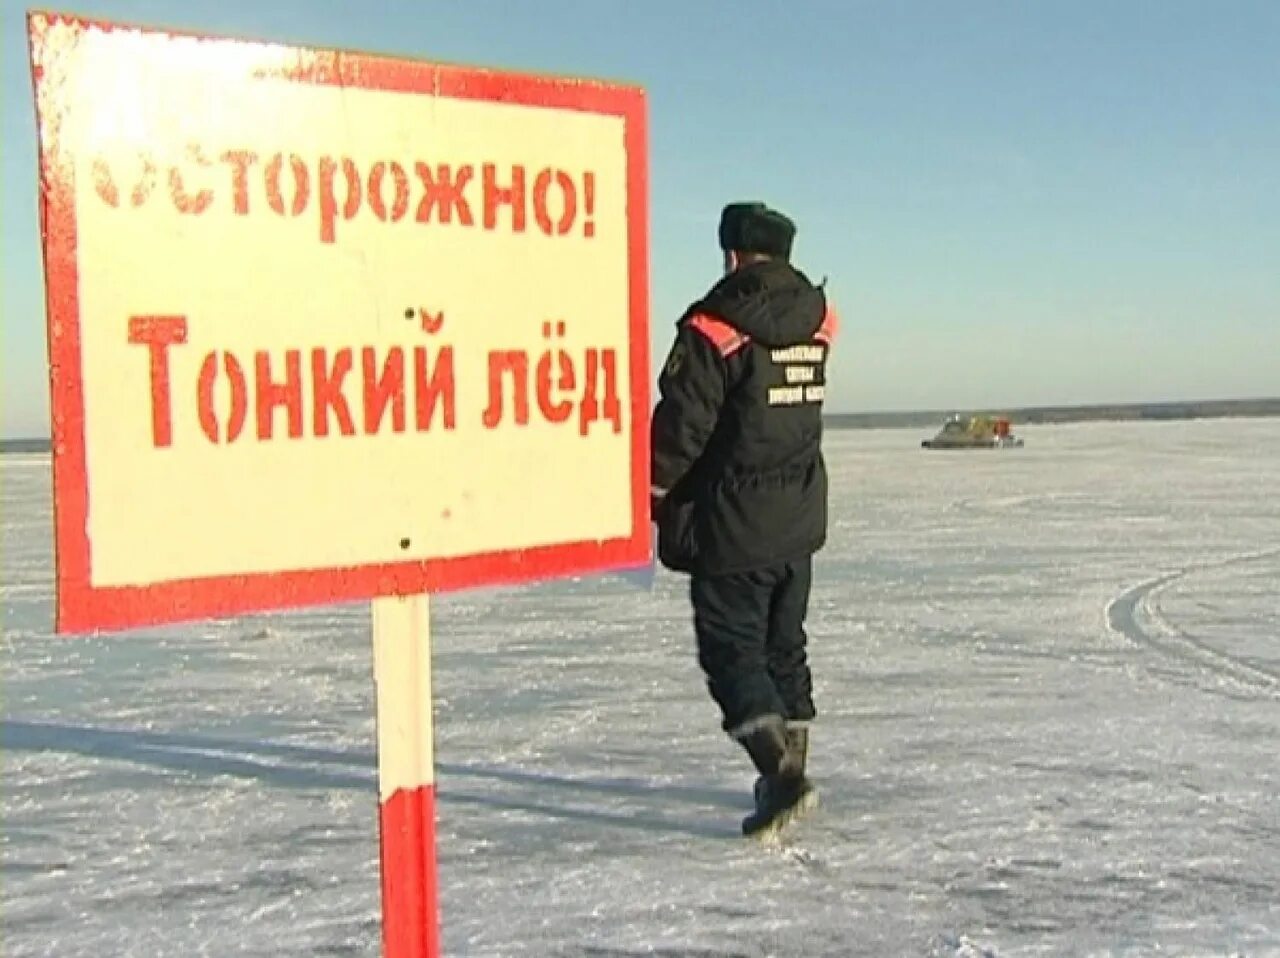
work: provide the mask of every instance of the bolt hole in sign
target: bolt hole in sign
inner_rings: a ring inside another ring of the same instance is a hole
[[[145,29],[32,12],[29,25],[40,147],[40,192],[50,348],[58,632],[87,632],[359,599],[372,599],[383,816],[384,939],[390,954],[433,952],[434,891],[413,886],[434,867],[427,593],[649,564],[646,105],[640,88]],[[386,805],[406,793],[410,800],[392,822]]]

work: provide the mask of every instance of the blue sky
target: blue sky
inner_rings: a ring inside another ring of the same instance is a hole
[[[77,0],[75,13],[178,28],[483,65],[620,79],[646,87],[650,112],[652,340],[657,367],[682,307],[716,278],[715,222],[723,202],[761,198],[797,219],[796,263],[816,277],[826,276],[845,325],[829,377],[828,409],[844,412],[1280,395],[1280,3],[1089,0],[1055,2],[647,2],[592,0],[424,2]],[[3,299],[0,436],[48,434],[47,363],[36,206],[35,130],[22,4],[4,2],[0,67],[3,71],[2,187]]]

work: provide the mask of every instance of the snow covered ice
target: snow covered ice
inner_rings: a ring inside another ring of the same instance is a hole
[[[824,805],[777,850],[739,838],[753,776],[745,756],[722,735],[696,666],[684,579],[615,576],[438,597],[433,601],[443,950],[449,955],[937,956],[1280,955],[1280,419],[1021,427],[1025,450],[945,453],[920,450],[921,430],[831,432],[832,538],[817,562],[810,631],[819,712],[810,756]],[[3,456],[3,952],[9,956],[375,955],[380,949],[374,705],[367,603],[74,639],[53,637],[50,471],[47,456]]]

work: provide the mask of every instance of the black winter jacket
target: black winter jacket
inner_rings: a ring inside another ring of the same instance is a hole
[[[680,318],[675,341],[659,379],[660,398],[651,424],[652,478],[655,494],[662,496],[655,507],[660,561],[673,570],[709,575],[746,571],[806,557],[824,546],[827,530],[827,477],[821,447],[826,361],[837,321],[821,289],[784,261],[767,261],[746,266],[726,276]]]

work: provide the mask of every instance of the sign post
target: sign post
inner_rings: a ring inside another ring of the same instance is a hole
[[[372,620],[374,671],[377,694],[380,826],[384,949],[388,958],[412,958],[438,954],[438,909],[435,850],[435,805],[429,611],[427,595],[404,598],[393,597],[374,599]]]
[[[58,632],[77,633],[371,599],[377,701],[385,952],[397,957],[438,951],[428,598],[433,592],[643,566],[650,561],[648,506],[647,152],[645,94],[631,86],[153,30],[34,12],[28,18],[40,145],[40,198],[50,351]]]

